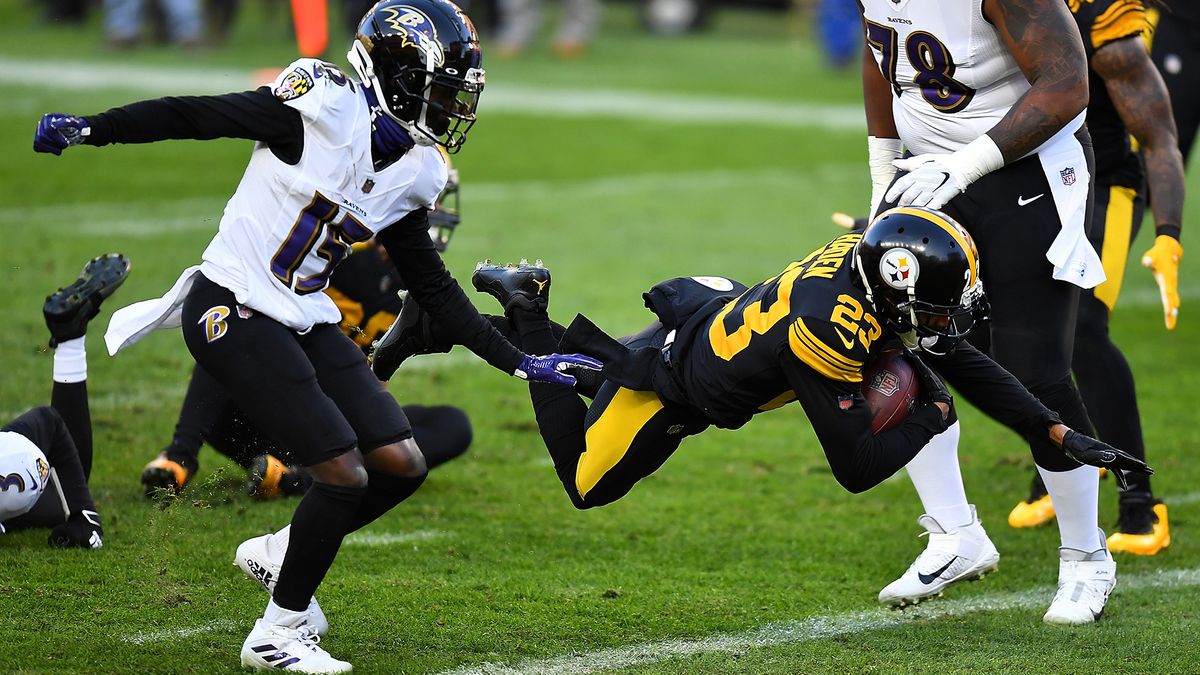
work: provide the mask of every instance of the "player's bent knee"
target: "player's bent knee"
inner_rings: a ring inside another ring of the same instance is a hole
[[[425,476],[428,472],[426,460],[414,438],[409,438],[376,448],[367,454],[364,461],[367,468],[374,471],[400,477],[412,478]]]
[[[315,482],[347,488],[366,488],[368,484],[368,475],[361,456],[356,448],[339,456],[307,467]]]

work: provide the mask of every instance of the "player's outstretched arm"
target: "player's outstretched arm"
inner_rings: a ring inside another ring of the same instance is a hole
[[[116,143],[145,143],[174,139],[208,140],[218,138],[240,138],[267,143],[281,160],[291,163],[299,161],[303,146],[303,124],[299,111],[285,104],[265,86],[256,90],[213,96],[168,97],[131,103],[95,115],[77,116],[50,112],[41,119],[35,132],[34,151],[58,155],[67,147],[83,144],[100,146]]]
[[[1090,66],[1101,76],[1121,119],[1142,148],[1152,209],[1156,225],[1156,238],[1153,247],[1143,255],[1142,264],[1153,272],[1161,291],[1165,325],[1169,331],[1175,327],[1180,301],[1178,290],[1178,270],[1183,251],[1180,240],[1185,188],[1183,159],[1178,147],[1178,137],[1166,86],[1139,38],[1135,35],[1103,45],[1093,55]]]
[[[862,82],[868,134],[868,155],[872,189],[868,217],[874,217],[895,174],[896,170],[892,163],[902,156],[903,146],[896,128],[892,110],[892,93],[891,86],[878,67],[869,44],[864,43],[862,62]]]

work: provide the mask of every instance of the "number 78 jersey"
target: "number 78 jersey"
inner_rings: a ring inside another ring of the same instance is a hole
[[[937,2],[930,0],[860,0],[866,39],[882,75],[892,85],[894,118],[901,140],[913,154],[954,152],[992,128],[1030,86],[995,28],[983,15],[982,0],[960,0]]]

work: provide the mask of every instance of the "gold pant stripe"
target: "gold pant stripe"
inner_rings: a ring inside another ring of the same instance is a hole
[[[644,392],[620,388],[598,419],[586,432],[586,449],[578,459],[576,475],[576,487],[580,497],[586,497],[588,492],[625,456],[636,436],[652,417],[664,407],[654,392]]]
[[[1133,207],[1136,191],[1132,188],[1121,186],[1111,186],[1107,208],[1104,217],[1104,236],[1101,254],[1102,264],[1107,280],[1096,287],[1093,292],[1096,298],[1102,301],[1111,311],[1115,308],[1120,292],[1131,242],[1131,235],[1133,224]]]

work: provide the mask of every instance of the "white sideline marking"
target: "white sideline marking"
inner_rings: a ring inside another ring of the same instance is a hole
[[[682,94],[665,94],[623,89],[564,88],[507,84],[490,84],[480,103],[482,111],[493,113],[511,112],[574,118],[611,118],[725,125],[738,123],[777,127],[859,131],[865,128],[865,113],[860,105],[790,102]],[[245,90],[266,84],[247,71],[230,69],[200,69],[139,65],[98,64],[85,62],[30,60],[0,57],[0,83],[52,90],[119,90],[163,94],[209,94]]]
[[[349,535],[345,540],[343,544],[353,546],[383,546],[429,540],[444,537],[447,533],[434,530],[418,530],[413,532],[401,533],[356,533]]]
[[[177,639],[235,627],[238,623],[230,620],[216,620],[194,627],[161,630],[157,631],[143,632],[121,637],[122,641],[136,645]]]
[[[798,621],[780,622],[737,633],[719,633],[695,639],[673,640],[639,644],[543,659],[527,659],[511,665],[487,663],[445,671],[440,675],[514,675],[532,673],[540,675],[574,675],[619,669],[711,653],[740,653],[759,648],[815,641],[896,627],[916,621],[929,621],[977,613],[1021,609],[1040,609],[1048,604],[1053,592],[1051,587],[952,600],[939,600],[900,611],[883,608],[864,611],[813,617]],[[1200,567],[1124,577],[1119,577],[1116,591],[1200,585]]]

